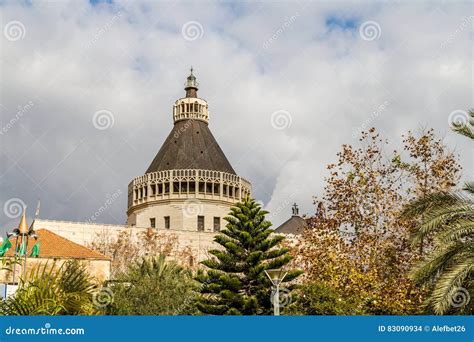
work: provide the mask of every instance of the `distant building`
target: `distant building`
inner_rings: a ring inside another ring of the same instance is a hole
[[[275,230],[276,233],[287,234],[291,234],[297,236],[302,235],[304,231],[308,226],[308,225],[305,219],[299,216],[299,209],[295,202],[292,208],[292,216],[286,221],[277,228]]]
[[[73,259],[78,260],[83,264],[90,275],[99,282],[109,279],[110,275],[110,267],[111,259],[95,251],[73,242],[50,231],[45,229],[36,229],[37,239],[35,240],[31,239],[26,252],[27,258],[27,267],[26,271],[28,272],[37,265],[47,263],[58,267],[67,261]],[[13,279],[13,270],[2,270],[0,273],[0,283],[12,283]],[[5,257],[13,257],[16,244],[17,237],[11,237],[10,241],[13,247],[5,253]],[[30,257],[34,243],[38,241],[40,244],[38,257]],[[23,273],[22,264],[16,265],[16,276],[15,283]]]
[[[127,224],[122,225],[100,224],[85,222],[75,222],[37,219],[36,227],[47,229],[81,245],[88,246],[100,235],[105,235],[112,240],[125,230],[130,231],[132,239],[151,228],[165,235],[176,237],[181,249],[191,249],[192,255],[188,263],[193,264],[208,257],[208,250],[215,246],[213,241],[215,234],[225,226],[224,218],[234,204],[251,195],[251,183],[237,175],[209,129],[209,110],[208,103],[197,95],[198,83],[192,69],[185,83],[185,96],[175,101],[172,110],[173,128],[144,174],[133,179],[128,186]]]

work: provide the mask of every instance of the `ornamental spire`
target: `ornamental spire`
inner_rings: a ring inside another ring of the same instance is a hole
[[[295,202],[292,208],[293,217],[294,216],[298,216],[299,212],[299,209],[297,204]]]
[[[25,235],[23,234],[28,234],[28,230],[29,231],[26,219],[26,216],[25,209],[22,214],[20,222],[18,227],[19,233]]]
[[[197,96],[197,92],[199,84],[198,83],[193,73],[193,67],[191,66],[190,70],[190,74],[187,78],[187,80],[185,84],[186,96],[187,97],[196,98]]]

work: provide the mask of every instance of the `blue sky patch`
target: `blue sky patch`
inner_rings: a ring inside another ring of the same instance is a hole
[[[348,30],[352,31],[357,29],[358,24],[358,20],[355,18],[347,18],[336,16],[329,16],[326,20],[325,24],[329,29],[330,30],[339,29],[344,30]]]

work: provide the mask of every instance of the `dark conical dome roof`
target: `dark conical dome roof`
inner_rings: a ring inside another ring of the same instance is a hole
[[[145,173],[168,170],[179,169],[199,169],[219,171],[236,174],[208,127],[207,123],[199,120],[184,120],[176,122],[172,130]]]

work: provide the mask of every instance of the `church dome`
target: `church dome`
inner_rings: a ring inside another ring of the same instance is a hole
[[[174,126],[157,154],[148,168],[146,173],[168,170],[185,169],[197,169],[219,171],[235,174],[234,170],[208,127],[208,105],[206,101],[197,97],[198,83],[191,67],[191,72],[185,84],[186,96],[176,101],[173,110]]]
[[[146,173],[168,170],[183,169],[199,169],[219,171],[235,174],[234,170],[209,129],[208,124],[202,121],[189,119],[175,122],[174,126],[157,154],[146,171]]]
[[[128,189],[127,225],[139,227],[191,231],[215,232],[220,229],[222,220],[228,213],[233,205],[251,194],[251,183],[237,175],[208,127],[209,114],[207,101],[197,96],[199,84],[191,68],[191,74],[186,78],[185,86],[186,96],[175,101],[172,114],[174,126],[144,175],[134,178],[130,183]]]

